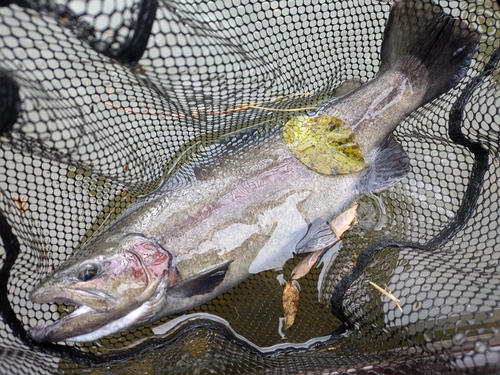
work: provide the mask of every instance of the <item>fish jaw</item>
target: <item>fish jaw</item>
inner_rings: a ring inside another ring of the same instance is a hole
[[[149,312],[156,309],[150,301],[145,303],[130,311],[130,304],[123,309],[116,308],[112,311],[100,312],[95,310],[88,306],[81,306],[76,309],[72,313],[53,323],[42,326],[29,328],[28,335],[33,341],[41,343],[62,341],[81,342],[88,342],[97,340],[106,336],[129,330],[141,325],[149,323],[145,318],[150,316]]]
[[[125,330],[129,330],[148,323],[156,318],[154,312],[160,310],[166,298],[166,288],[178,281],[177,271],[172,265],[172,256],[154,241],[138,235],[131,235],[121,241],[112,257],[108,251],[106,256],[101,255],[81,262],[73,262],[64,268],[51,274],[31,292],[30,299],[35,303],[63,302],[77,307],[72,313],[57,321],[44,326],[32,327],[28,332],[30,339],[39,342],[75,341],[88,341],[88,337],[96,339]],[[94,278],[84,281],[77,276],[90,265],[95,265],[98,270]]]
[[[106,311],[111,309],[116,302],[116,298],[111,294],[101,290],[95,289],[83,288],[78,285],[82,283],[76,283],[72,284],[59,286],[55,285],[49,287],[45,285],[41,285],[33,290],[30,295],[30,299],[32,302],[40,304],[54,302],[61,302],[74,305],[75,306],[81,306],[85,305],[90,307],[96,311]]]
[[[77,336],[66,338],[65,341],[80,342],[89,342],[97,340],[103,337],[111,335],[120,332],[126,331],[135,326],[137,322],[144,318],[151,309],[150,304],[146,303],[116,320],[112,320],[108,323],[104,325],[100,325],[97,329],[85,334],[81,334]]]
[[[74,312],[55,322],[44,326],[33,327],[29,329],[28,336],[30,339],[39,343],[66,341],[70,341],[71,337],[79,334],[79,333],[97,329],[100,327],[91,321],[92,317],[97,318],[99,314],[93,309],[87,306],[79,306]]]

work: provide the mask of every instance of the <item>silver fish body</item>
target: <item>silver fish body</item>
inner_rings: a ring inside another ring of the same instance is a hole
[[[478,35],[459,21],[439,12],[426,1],[402,0],[394,4],[387,24],[382,48],[380,73],[370,82],[324,104],[312,116],[325,114],[338,117],[351,128],[369,167],[357,173],[331,176],[319,174],[306,167],[290,152],[278,126],[267,130],[259,126],[224,136],[166,180],[161,188],[137,203],[101,234],[45,279],[31,293],[31,300],[37,303],[61,301],[80,306],[73,313],[54,323],[30,329],[29,334],[34,341],[92,341],[107,335],[132,329],[202,304],[233,287],[253,273],[280,266],[285,258],[317,241],[320,232],[313,223],[324,223],[336,216],[361,193],[385,190],[405,175],[408,161],[400,146],[388,137],[399,122],[415,109],[454,87],[465,74],[478,44]],[[329,244],[328,235],[318,243]]]

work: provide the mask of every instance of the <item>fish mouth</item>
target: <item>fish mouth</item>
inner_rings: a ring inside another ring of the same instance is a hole
[[[55,342],[68,340],[72,337],[80,335],[83,333],[87,333],[84,324],[87,316],[90,317],[95,313],[95,310],[88,306],[78,306],[74,311],[62,318],[54,322],[41,326],[31,327],[28,331],[28,336],[30,339],[39,343]]]
[[[58,295],[54,293],[47,293],[43,288],[39,288],[43,290],[36,290],[30,297],[32,302],[41,304],[46,303],[59,302],[76,307],[72,312],[56,321],[41,326],[31,327],[28,331],[28,338],[39,343],[54,342],[69,340],[76,341],[71,339],[94,331],[116,318],[113,309],[116,302],[116,298],[104,292],[96,290],[89,290],[73,289],[67,290]]]
[[[116,303],[116,298],[112,295],[97,289],[72,287],[73,288],[68,287],[59,289],[49,290],[43,287],[41,287],[31,292],[30,300],[35,303],[41,304],[48,303],[59,302],[76,306],[88,306],[97,311],[106,311],[113,307]]]

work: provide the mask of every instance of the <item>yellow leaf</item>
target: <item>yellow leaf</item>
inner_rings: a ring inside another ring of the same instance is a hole
[[[305,165],[316,172],[327,175],[347,174],[357,172],[363,169],[367,166],[351,128],[345,125],[341,119],[332,116],[322,115],[316,117],[302,116],[298,116],[291,119],[285,124],[283,131],[283,137],[292,153]]]
[[[290,328],[293,324],[298,310],[299,302],[299,291],[296,284],[293,280],[289,280],[286,284],[284,289],[283,296],[284,323],[283,330]]]

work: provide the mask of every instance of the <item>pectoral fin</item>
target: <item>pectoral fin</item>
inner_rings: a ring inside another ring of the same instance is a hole
[[[323,249],[328,247],[334,244],[338,239],[328,223],[323,219],[315,219],[309,226],[307,232],[304,237],[300,240],[296,246],[295,250],[295,254],[304,254]]]
[[[204,270],[199,273],[179,282],[168,290],[168,295],[175,298],[188,298],[194,296],[208,293],[214,290],[223,280],[227,272],[232,260],[227,261]]]

